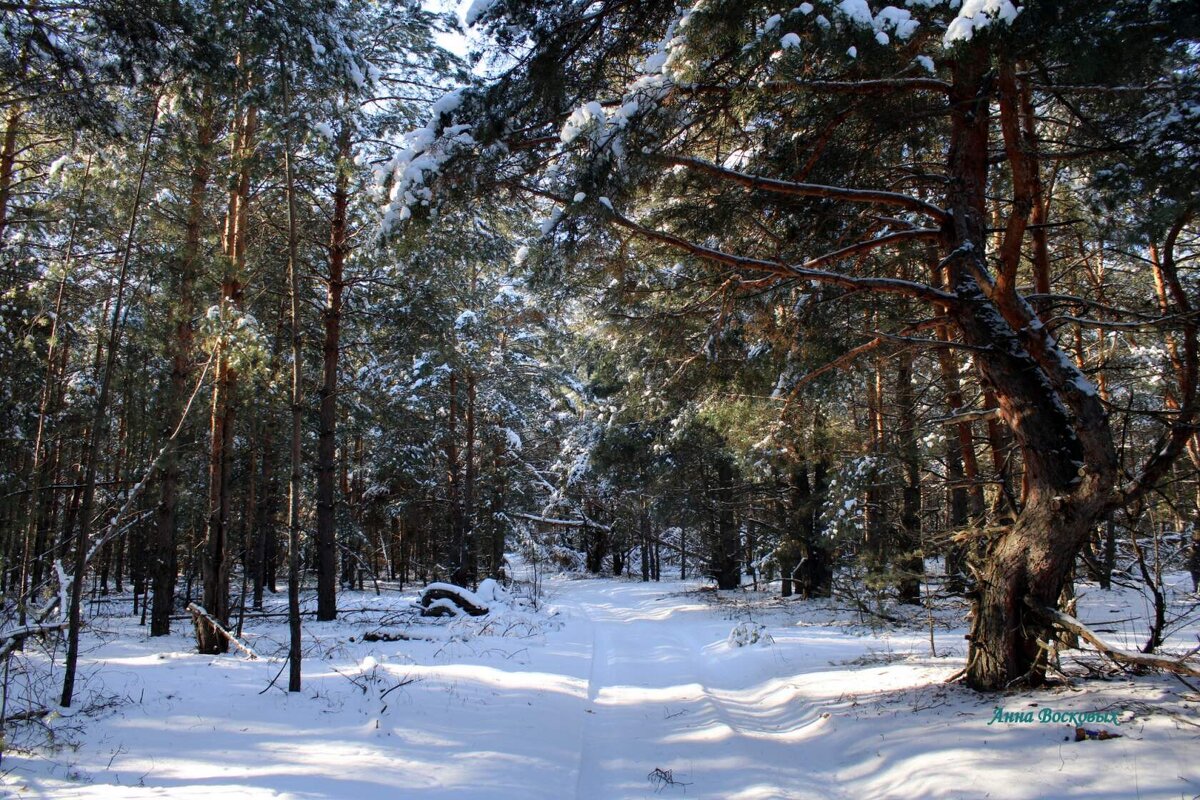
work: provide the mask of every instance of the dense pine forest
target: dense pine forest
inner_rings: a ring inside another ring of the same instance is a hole
[[[549,659],[557,637],[593,651],[585,698],[599,715],[611,687],[658,686],[652,652],[682,636],[705,686],[751,688],[786,676],[796,625],[841,631],[856,669],[879,663],[856,640],[889,635],[921,665],[863,680],[972,711],[980,727],[1007,705],[1065,706],[1056,690],[1118,679],[1158,698],[1096,695],[1105,712],[1169,702],[1181,731],[1194,725],[1200,609],[1200,13],[1186,0],[821,0],[792,7],[737,0],[477,0],[464,4],[387,0],[21,0],[0,5],[0,647],[3,681],[1,774],[46,797],[108,779],[99,749],[87,782],[61,760],[63,737],[78,749],[116,708],[194,693],[259,719],[318,729],[289,695],[325,702],[347,689],[380,730],[423,708],[419,687],[462,658],[501,670]],[[749,700],[736,725],[745,762],[719,779],[683,762],[636,763],[619,782],[588,749],[616,745],[639,723],[583,730],[584,756],[568,777],[497,784],[495,797],[623,797],[658,792],[728,797],[893,796],[983,796],[985,789],[912,788],[916,767],[875,784],[794,785],[813,777],[746,766],[797,760],[752,743]],[[651,626],[661,597],[675,597],[682,632],[698,602],[721,647],[778,655],[713,667],[708,639]],[[179,659],[214,667],[141,694],[107,684],[141,653],[159,676]],[[279,796],[418,796],[421,784],[306,787],[294,782],[246,784]],[[1200,774],[1170,759],[1195,743],[1195,730],[1154,750],[1171,778],[1143,796],[1195,796]],[[799,700],[764,694],[759,712],[799,731]],[[214,670],[267,661],[229,695]],[[479,778],[445,778],[428,796],[465,796]],[[429,724],[455,754],[482,746]],[[138,766],[146,786],[199,787],[182,773],[166,785]],[[1060,796],[1010,784],[993,796]],[[1096,789],[1127,797],[1123,774]],[[557,728],[532,721],[551,747]],[[1040,759],[1012,744],[1013,763]],[[929,753],[953,750],[931,735]]]

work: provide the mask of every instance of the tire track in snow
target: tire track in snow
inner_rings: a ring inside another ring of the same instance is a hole
[[[627,607],[610,595],[636,591],[619,584],[607,584],[608,593],[593,599],[582,593],[572,605],[592,625],[592,657],[581,743],[576,798],[606,799],[653,794],[654,787],[646,778],[651,769],[678,761],[678,746],[663,741],[678,728],[679,716],[694,720],[700,712],[705,718],[724,715],[697,676],[697,666],[703,655],[698,648],[672,630],[670,614],[659,618],[651,604],[663,597],[637,601]],[[662,696],[675,712],[668,716],[656,695]]]
[[[601,645],[602,634],[600,624],[589,617],[592,633],[591,660],[581,733],[575,797],[579,798],[588,797],[589,788],[594,778],[596,761],[595,746],[595,704],[603,685],[603,676],[607,671],[607,640]]]
[[[611,800],[629,797],[653,797],[656,789],[684,789],[690,797],[709,798],[738,796],[800,798],[840,796],[839,792],[825,781],[813,786],[780,783],[778,772],[766,768],[770,761],[796,761],[788,749],[797,746],[775,736],[783,731],[791,733],[822,721],[815,708],[797,698],[776,706],[777,714],[763,714],[757,697],[737,695],[754,687],[756,680],[739,683],[736,664],[719,662],[708,649],[722,639],[722,622],[708,614],[687,620],[658,603],[669,599],[644,593],[637,584],[597,582],[589,586],[574,586],[563,604],[590,624],[592,646],[575,794],[576,800]],[[688,786],[657,786],[647,778],[655,768],[672,771],[674,779]]]

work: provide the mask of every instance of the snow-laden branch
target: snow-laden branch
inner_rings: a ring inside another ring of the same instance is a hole
[[[825,265],[834,264],[891,245],[907,242],[937,240],[942,235],[940,230],[923,228],[889,233],[850,245],[797,264],[740,256],[695,243],[678,236],[648,228],[613,210],[610,215],[616,224],[649,239],[667,244],[701,258],[735,268],[743,268],[787,278],[800,278],[860,291],[899,295],[951,307],[957,304],[957,296],[918,282],[891,278],[858,277],[822,269]]]
[[[975,33],[999,22],[1010,25],[1014,22],[1023,9],[1009,0],[965,0],[959,9],[958,13],[948,26],[943,37],[944,45],[949,48],[961,42],[968,42],[974,37]]]
[[[900,193],[879,190],[859,189],[788,181],[764,177],[734,170],[698,158],[661,154],[660,159],[668,164],[680,166],[736,183],[750,189],[786,195],[836,199],[856,203],[876,204],[902,208],[930,216],[939,221],[946,221],[950,215],[943,209],[931,203]]]
[[[936,78],[916,77],[857,80],[772,80],[741,87],[723,84],[692,84],[674,89],[675,93],[713,94],[722,95],[745,89],[773,94],[787,94],[802,90],[839,94],[867,95],[903,91],[928,91],[947,95],[952,87],[948,82]]]
[[[511,516],[538,523],[564,527],[587,528],[599,530],[606,532],[611,532],[612,527],[598,523],[586,518],[575,520],[560,519],[517,512],[511,512]]]
[[[939,424],[950,426],[978,421],[1000,419],[1000,408],[995,408],[961,411],[943,416],[930,419],[929,423],[934,425]]]
[[[29,625],[12,629],[4,633],[5,638],[0,645],[0,661],[7,657],[19,644],[29,637],[63,630],[68,626],[68,622],[61,621],[57,623]],[[54,604],[58,602],[56,597]],[[53,609],[50,609],[51,614]]]
[[[550,494],[551,500],[547,505],[543,506],[544,510],[542,515],[534,515],[523,513],[513,512],[508,516],[545,524],[586,528],[611,532],[611,527],[604,525],[593,520],[570,498],[562,494],[560,490],[551,484],[538,468],[523,459],[518,459],[531,473],[539,484]],[[572,506],[579,519],[575,520],[568,520],[546,516],[546,510],[553,508],[560,503]]]

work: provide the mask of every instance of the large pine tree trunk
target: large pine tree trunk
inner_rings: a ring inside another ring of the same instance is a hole
[[[902,603],[917,604],[921,599],[921,586],[924,570],[920,515],[921,511],[920,457],[917,436],[917,413],[915,391],[913,384],[913,354],[911,348],[904,348],[898,355],[896,399],[900,419],[896,430],[904,478],[898,545],[894,563],[899,599]]]
[[[718,456],[716,467],[717,486],[713,496],[716,504],[717,528],[716,547],[714,571],[719,589],[734,589],[739,587],[741,582],[740,544],[733,508],[734,492],[733,483],[734,477],[733,466],[727,457]]]
[[[21,123],[22,113],[19,105],[13,104],[6,117],[5,129],[0,151],[0,243],[3,243],[9,222],[9,211],[16,168],[17,138]]]
[[[330,226],[329,263],[326,306],[323,313],[324,334],[323,347],[323,379],[320,392],[317,485],[317,546],[318,620],[333,620],[336,616],[336,503],[335,494],[337,395],[344,268],[348,249],[348,194],[350,143],[350,125],[345,125],[338,137],[338,166],[333,197],[333,213]]]
[[[238,374],[230,358],[228,340],[218,343],[217,370],[214,386],[210,431],[209,480],[209,514],[203,564],[203,603],[208,614],[223,626],[228,627],[230,603],[229,596],[229,546],[234,425],[237,413]],[[221,284],[221,303],[224,308],[241,309],[247,238],[251,154],[253,150],[258,109],[250,105],[238,120],[233,143],[238,179],[231,191],[225,230],[226,273]],[[197,642],[200,652],[216,654],[227,652],[228,641],[220,632],[197,617]]]
[[[1001,261],[995,282],[980,283],[988,272],[984,262],[989,144],[989,60],[985,43],[966,47],[954,67],[948,208],[953,212],[953,230],[948,236],[947,278],[958,299],[950,312],[966,345],[985,349],[989,357],[976,359],[982,384],[994,394],[1003,420],[1011,430],[1024,464],[1024,502],[1013,524],[991,541],[979,569],[966,681],[976,689],[997,690],[1023,679],[1036,685],[1044,678],[1044,658],[1038,642],[1051,637],[1046,623],[1029,609],[1029,605],[1055,606],[1078,553],[1107,507],[1116,475],[1115,453],[1104,410],[1089,382],[1036,321],[1031,308],[1015,292],[1016,267],[1030,206],[1015,202],[1000,252]],[[1015,187],[1020,200],[1022,164],[1013,165]]]
[[[184,242],[179,261],[177,298],[172,308],[173,338],[169,345],[172,368],[170,378],[164,438],[170,435],[188,399],[190,389],[193,355],[192,319],[195,313],[195,286],[207,188],[211,174],[210,151],[214,136],[213,108],[205,99],[196,131],[196,152],[192,168]],[[177,568],[175,546],[180,469],[177,448],[171,448],[164,458],[159,476],[160,498],[156,511],[154,539],[150,572],[152,589],[151,637],[169,634]]]

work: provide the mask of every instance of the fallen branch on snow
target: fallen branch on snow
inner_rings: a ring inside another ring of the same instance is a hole
[[[1166,656],[1127,651],[1112,646],[1103,641],[1100,637],[1076,618],[1058,610],[1028,603],[1029,607],[1036,613],[1041,615],[1059,627],[1077,635],[1089,643],[1102,655],[1120,665],[1145,667],[1193,677],[1200,677],[1200,668],[1188,663],[1188,659],[1199,651],[1199,647],[1177,658]]]
[[[24,639],[34,636],[63,630],[67,627],[68,623],[64,621],[59,623],[31,625],[7,631],[0,635],[5,638],[0,646],[0,660],[6,658]]]
[[[194,621],[198,624],[201,618],[224,637],[227,641],[237,649],[247,654],[251,660],[258,660],[259,656],[248,646],[243,643],[235,636],[223,627],[202,607],[193,602],[188,604],[187,610],[192,613]]]

